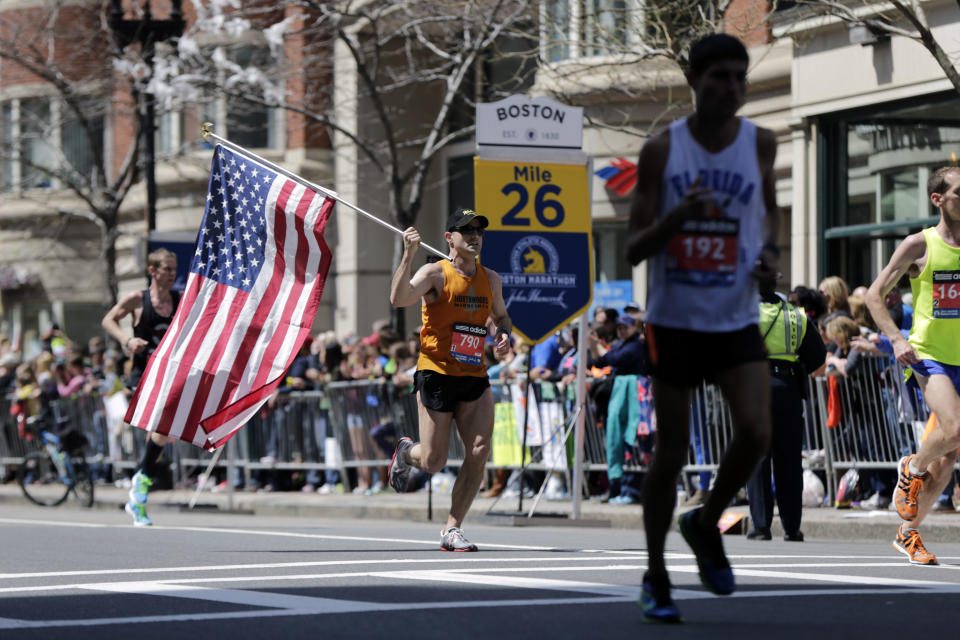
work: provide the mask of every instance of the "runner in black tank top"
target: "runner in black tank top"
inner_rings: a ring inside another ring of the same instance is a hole
[[[148,255],[148,273],[151,279],[150,288],[128,293],[102,319],[102,325],[133,359],[128,385],[132,389],[137,387],[149,361],[150,356],[158,346],[174,315],[180,298],[179,294],[170,290],[176,280],[177,266],[176,255],[165,249],[158,249]],[[147,437],[146,446],[139,468],[132,478],[132,484],[126,509],[133,517],[135,526],[148,526],[153,523],[146,515],[145,505],[149,489],[161,469],[159,463],[165,446],[169,441],[168,437],[156,432],[150,432]],[[132,315],[134,322],[132,337],[128,335],[118,323],[128,315]]]
[[[127,386],[132,390],[137,387],[151,355],[155,351],[172,320],[178,306],[180,298],[179,292],[170,291],[172,302],[172,311],[169,316],[160,315],[155,309],[152,303],[149,289],[145,289],[140,293],[143,297],[143,306],[139,320],[133,328],[133,336],[144,340],[148,343],[146,349],[132,355],[132,366]]]

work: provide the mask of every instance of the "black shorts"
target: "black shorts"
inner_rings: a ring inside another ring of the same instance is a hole
[[[487,377],[445,375],[431,370],[419,370],[415,373],[414,380],[415,388],[419,393],[422,404],[429,409],[442,412],[453,412],[458,403],[477,400],[490,385]]]
[[[704,380],[712,382],[719,373],[750,362],[766,361],[767,357],[762,338],[756,325],[750,325],[742,329],[730,332],[712,333],[672,328],[646,324],[646,334],[651,374],[662,382],[679,387],[694,387]]]

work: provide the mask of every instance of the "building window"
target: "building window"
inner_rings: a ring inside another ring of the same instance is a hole
[[[642,5],[642,0],[545,0],[541,11],[542,35],[544,41],[543,54],[548,61],[554,62],[566,59],[623,53],[630,42],[629,17],[637,14]]]
[[[158,154],[169,156],[177,154],[180,149],[182,141],[182,133],[184,126],[184,116],[183,112],[177,111],[169,111],[159,115],[156,119],[155,140],[155,149]]]
[[[88,178],[93,175],[97,167],[98,157],[102,163],[104,147],[104,118],[100,101],[87,100],[79,102],[80,115],[69,109],[63,108],[63,121],[60,128],[63,160],[76,174]]]
[[[79,101],[86,125],[78,115],[63,102],[46,98],[21,98],[0,103],[0,138],[4,147],[0,159],[0,190],[51,188],[62,186],[57,175],[88,178],[96,171],[96,157],[102,157],[104,146],[104,117],[96,111],[102,102],[92,99]]]
[[[931,172],[939,167],[957,162],[956,150],[960,144],[960,124],[955,117],[960,101],[949,94],[886,105],[831,116],[821,121],[821,180],[820,206],[822,227],[821,276],[840,275],[853,287],[871,282],[886,263],[900,239],[922,228],[936,223],[938,213],[927,198],[926,183]]]
[[[14,182],[14,173],[15,161],[10,152],[14,149],[14,134],[13,107],[11,102],[0,103],[0,149],[3,149],[0,153],[0,191],[7,191],[13,188]]]
[[[594,271],[596,281],[601,282],[628,280],[632,279],[632,269],[628,262],[624,259],[627,230],[626,220],[610,223],[601,223],[595,222],[593,228],[593,235],[595,266]]]
[[[45,188],[52,186],[51,172],[55,170],[55,147],[54,132],[51,124],[50,101],[44,97],[20,100],[19,110],[20,152],[19,156],[21,179],[21,184],[24,189]]]
[[[717,19],[715,3],[708,0],[607,0],[543,0],[541,7],[541,56],[550,62],[589,57],[637,54],[642,46],[671,47],[674,42],[686,40],[702,31],[705,22]]]
[[[592,56],[609,55],[621,52],[628,41],[627,36],[627,2],[623,0],[593,0],[585,3],[582,25],[583,32],[582,43],[582,52],[584,56]]]
[[[244,70],[255,68],[270,74],[270,54],[266,47],[243,46],[227,51],[230,68],[220,68],[221,79],[217,86],[226,87],[226,92],[219,91],[203,105],[203,120],[214,123],[214,132],[235,144],[250,148],[278,148],[280,144],[277,128],[278,117],[276,110],[259,103],[257,99],[262,97],[262,88],[244,85]]]

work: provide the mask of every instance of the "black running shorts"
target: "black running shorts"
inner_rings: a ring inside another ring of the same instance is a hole
[[[414,380],[415,388],[419,393],[422,404],[427,408],[435,411],[448,412],[453,412],[458,403],[477,400],[490,385],[487,377],[445,375],[431,370],[419,370],[415,373]]]
[[[646,324],[646,335],[651,375],[663,382],[677,387],[694,387],[704,380],[711,381],[720,373],[746,363],[767,360],[762,338],[756,325],[750,325],[742,329],[730,332],[712,333],[664,327]]]

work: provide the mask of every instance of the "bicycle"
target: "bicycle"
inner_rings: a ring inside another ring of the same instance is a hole
[[[24,442],[33,449],[27,452],[17,474],[17,480],[25,497],[39,506],[57,506],[63,503],[72,492],[84,507],[92,507],[94,500],[94,481],[83,452],[87,444],[86,436],[68,427],[70,420],[67,416],[56,418],[58,435],[48,428],[48,420],[44,414],[24,418]]]

